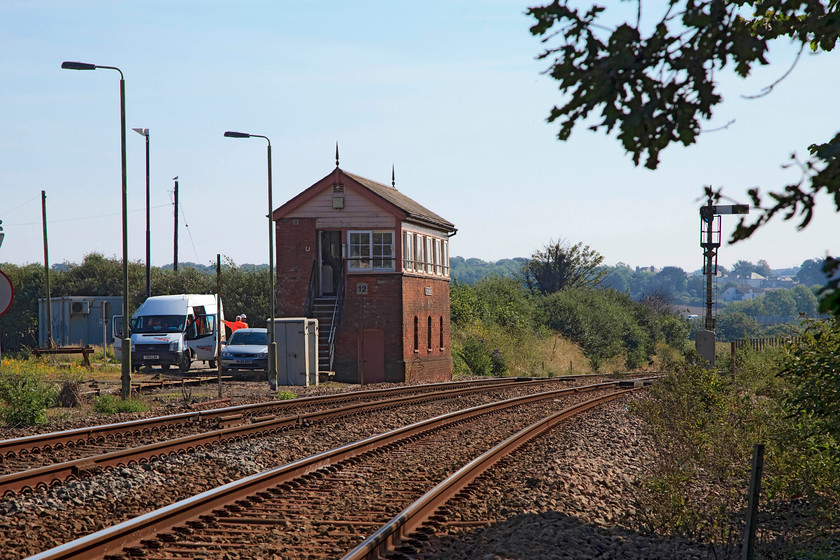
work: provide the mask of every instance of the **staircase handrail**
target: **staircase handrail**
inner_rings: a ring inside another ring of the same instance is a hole
[[[342,305],[345,291],[345,268],[344,261],[342,258],[341,263],[341,269],[332,316],[330,324],[330,331],[328,340],[329,356],[329,371],[333,371],[336,332],[340,322]]]
[[[310,275],[307,294],[304,311],[304,317],[312,317],[313,315],[315,297],[316,283],[317,259],[314,259],[313,262]]]

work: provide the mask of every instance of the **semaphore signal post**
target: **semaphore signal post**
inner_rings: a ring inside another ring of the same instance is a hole
[[[708,203],[700,208],[700,243],[704,253],[704,262],[703,273],[706,277],[706,301],[705,330],[698,332],[695,338],[695,345],[698,355],[708,361],[710,367],[715,367],[715,345],[716,341],[715,328],[715,319],[713,315],[713,307],[714,303],[712,279],[717,273],[717,253],[721,243],[721,215],[736,214],[745,214],[749,213],[749,206],[740,204],[730,205],[714,205],[714,192],[709,188]]]

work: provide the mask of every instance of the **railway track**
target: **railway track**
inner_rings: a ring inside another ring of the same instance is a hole
[[[585,399],[594,391],[619,396],[613,388],[593,386],[579,391],[552,391],[479,406],[423,421],[284,465],[201,494],[34,556],[33,559],[107,558],[112,560],[141,556],[148,559],[203,558],[337,558],[371,535],[401,510],[483,451],[535,421]]]
[[[475,519],[465,522],[454,518],[449,507],[453,509],[470,494],[472,484],[481,477],[486,475],[500,461],[509,457],[553,428],[562,421],[595,407],[600,406],[624,396],[634,388],[598,397],[576,404],[550,415],[523,429],[473,460],[419,498],[349,552],[343,556],[341,560],[376,560],[382,558],[400,558],[407,554],[414,554],[423,548],[423,543],[447,525],[472,526],[487,526],[496,519]]]
[[[360,392],[365,394],[334,395],[238,406],[102,426],[97,426],[0,442],[0,450],[4,455],[0,465],[0,497],[54,485],[123,466],[150,461],[158,457],[197,450],[224,442],[269,435],[333,418],[432,400],[455,398],[472,392],[491,391],[506,387],[526,388],[543,386],[564,378],[549,379],[522,379],[496,383],[455,383],[439,384],[430,391],[423,392],[419,387]]]

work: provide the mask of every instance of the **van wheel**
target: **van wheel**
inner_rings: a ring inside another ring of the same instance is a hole
[[[183,373],[189,371],[191,363],[190,355],[186,352],[183,353],[181,361],[179,365],[179,371]]]
[[[210,369],[216,369],[216,360],[209,360],[208,364]]]

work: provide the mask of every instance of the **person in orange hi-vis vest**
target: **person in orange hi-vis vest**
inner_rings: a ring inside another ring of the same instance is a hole
[[[231,329],[232,332],[236,332],[236,330],[243,328],[248,328],[248,324],[242,320],[246,317],[243,315],[237,315],[235,321],[233,322],[228,321],[224,321],[225,326]]]

